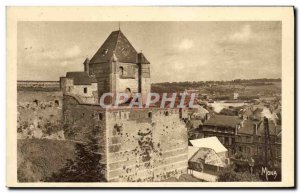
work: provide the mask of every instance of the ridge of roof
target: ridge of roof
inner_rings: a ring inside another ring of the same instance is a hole
[[[120,29],[119,30],[111,32],[111,33],[97,51],[91,59],[90,62],[91,64],[100,63],[104,63],[108,62],[112,60],[112,58],[116,58],[119,62],[129,63],[133,63],[150,64],[150,63],[143,54],[144,53],[138,53],[131,43],[123,33]]]
[[[75,85],[90,85],[92,83],[96,83],[97,81],[95,77],[89,76],[87,72],[81,71],[74,71],[72,72],[67,72],[66,77],[67,78],[73,78],[74,84]]]

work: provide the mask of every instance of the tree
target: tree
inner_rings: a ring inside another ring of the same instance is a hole
[[[257,181],[261,181],[259,177],[255,175],[251,175],[250,172],[238,172],[234,171],[234,169],[235,168],[229,167],[220,172],[218,180],[220,182],[242,182],[251,181],[249,182]]]
[[[100,128],[95,128],[90,134],[88,138],[88,142],[84,143],[77,143],[75,147],[75,160],[68,160],[64,167],[57,172],[52,175],[52,176],[45,179],[42,181],[53,182],[105,182],[106,180],[104,175],[105,165],[100,163],[101,159],[101,155],[99,153],[99,146],[97,138],[97,132]]]

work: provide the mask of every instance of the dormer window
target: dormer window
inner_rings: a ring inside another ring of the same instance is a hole
[[[103,49],[102,54],[104,56],[108,53],[108,49]]]

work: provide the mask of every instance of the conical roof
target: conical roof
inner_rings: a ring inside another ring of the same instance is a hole
[[[122,32],[123,31],[119,30],[117,31],[113,31],[98,50],[92,58],[90,62],[90,64],[95,63],[99,63],[108,62],[112,60],[112,57],[115,61],[117,58],[117,61],[127,63],[137,63],[138,54],[134,47],[133,47],[129,41]],[[148,62],[148,60],[143,55],[143,60]]]

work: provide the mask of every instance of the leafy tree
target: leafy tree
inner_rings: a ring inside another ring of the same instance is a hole
[[[241,182],[252,181],[250,182],[257,181],[261,181],[259,177],[257,175],[253,174],[251,176],[250,172],[238,172],[234,171],[234,168],[230,167],[229,167],[220,172],[218,180],[220,182]]]
[[[77,143],[75,149],[75,160],[68,160],[64,167],[50,177],[43,180],[49,182],[102,182],[106,181],[104,174],[104,168],[105,170],[104,164],[100,163],[101,159],[101,155],[99,153],[99,145],[97,139],[97,135],[95,132],[97,129],[90,134],[88,143]]]

